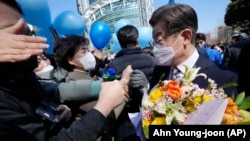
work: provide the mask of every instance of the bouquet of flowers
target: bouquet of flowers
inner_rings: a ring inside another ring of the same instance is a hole
[[[180,124],[184,124],[188,118],[190,114],[198,110],[200,106],[204,105],[204,102],[211,101],[218,99],[222,99],[226,100],[227,96],[224,92],[223,88],[218,88],[216,83],[212,80],[202,73],[198,74],[199,68],[190,68],[185,65],[185,72],[183,77],[179,79],[173,80],[169,80],[161,81],[161,79],[156,87],[150,92],[148,96],[143,98],[142,103],[142,124],[144,135],[148,138],[148,133],[149,125],[165,125]],[[197,77],[203,77],[208,80],[208,85],[206,89],[201,88],[196,84],[193,83],[193,80]],[[226,108],[226,104],[225,106],[224,110]]]

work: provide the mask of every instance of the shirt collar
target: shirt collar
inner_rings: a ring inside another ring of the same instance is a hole
[[[185,61],[181,64],[176,67],[184,74],[185,70],[185,65],[189,67],[189,68],[193,68],[195,64],[198,59],[199,55],[197,50],[195,50],[191,56]]]

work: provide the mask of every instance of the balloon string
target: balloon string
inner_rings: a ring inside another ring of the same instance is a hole
[[[54,45],[56,46],[58,42],[59,38],[57,31],[56,32],[55,28],[53,28],[52,24],[49,28],[52,33],[52,34],[54,38]]]

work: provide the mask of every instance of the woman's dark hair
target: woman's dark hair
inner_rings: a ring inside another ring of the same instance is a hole
[[[44,53],[46,52],[42,53],[50,60],[51,64],[54,68],[57,66],[55,59],[54,54]]]
[[[86,37],[75,35],[70,35],[64,38],[60,38],[57,42],[55,46],[54,51],[55,60],[57,64],[58,65],[63,68],[67,70],[68,71],[72,71],[74,66],[70,65],[68,61],[69,58],[73,58],[73,57],[78,50],[79,52],[79,48],[80,50],[81,45],[87,46],[89,45],[89,41]]]

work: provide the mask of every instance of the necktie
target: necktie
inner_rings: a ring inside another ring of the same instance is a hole
[[[175,80],[182,78],[181,77],[181,71],[176,67],[174,67],[172,71],[172,79]]]

